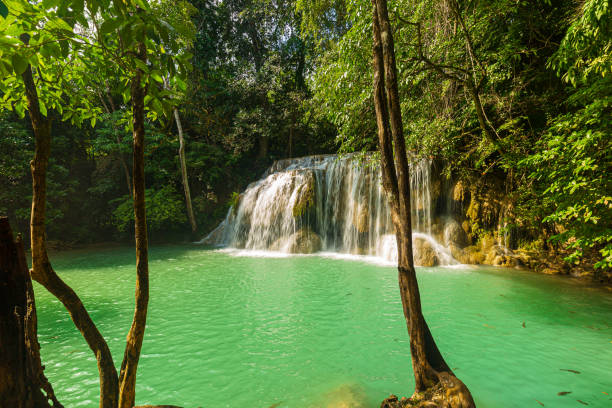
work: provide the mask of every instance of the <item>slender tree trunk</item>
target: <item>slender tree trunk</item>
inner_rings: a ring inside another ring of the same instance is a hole
[[[117,374],[110,351],[106,342],[91,319],[86,309],[77,295],[54,271],[48,258],[46,246],[45,220],[46,204],[46,173],[50,154],[51,140],[51,121],[47,118],[43,117],[40,111],[37,92],[33,78],[31,67],[28,66],[22,77],[25,87],[29,113],[35,138],[35,147],[34,158],[30,164],[32,176],[32,204],[30,229],[32,258],[32,277],[62,302],[68,311],[75,325],[83,336],[96,357],[100,378],[100,407],[107,408],[113,408],[117,407],[118,389]],[[27,38],[22,39],[27,43]]]
[[[187,211],[193,234],[197,231],[197,225],[193,210],[188,177],[185,153],[185,145],[182,125],[179,114],[178,109],[174,108],[174,115],[177,126],[179,137],[179,158],[181,170],[182,182],[184,189]]]
[[[37,337],[37,322],[34,295],[22,241],[20,237],[15,242],[7,217],[0,217],[0,351],[0,401],[6,406],[18,408],[39,408],[52,407],[61,408],[62,406],[56,398],[52,388],[44,374],[39,351],[40,347]]]
[[[131,94],[133,114],[133,182],[135,226],[136,261],[137,277],[135,295],[136,301],[133,321],[127,337],[127,341],[119,379],[119,408],[132,408],[135,404],[135,390],[137,369],[145,331],[149,294],[148,245],[146,219],[145,195],[144,154],[144,139],[145,135],[144,120],[144,100],[147,90],[141,85],[142,71],[138,68],[131,84]],[[146,64],[146,51],[145,44],[140,42],[137,50],[139,58]]]
[[[124,173],[125,178],[128,192],[130,197],[133,199],[132,182],[130,172],[126,161],[121,152],[120,150],[118,153],[118,157],[122,166]],[[119,148],[120,148],[121,144],[121,140],[120,140],[118,135],[116,135],[116,141]]]
[[[480,98],[480,94],[475,84],[473,83],[472,78],[468,78],[465,82],[467,88],[473,101],[477,116],[481,129],[484,133],[487,139],[503,157],[504,156],[504,152],[495,131],[490,123],[487,119],[485,111]]]
[[[422,314],[419,289],[413,262],[412,246],[409,169],[401,116],[392,30],[390,26],[386,0],[372,0],[373,8],[373,33],[374,95],[383,177],[383,185],[388,194],[392,212],[392,218],[396,232],[398,251],[398,275],[401,299],[410,339],[410,348],[415,379],[415,392],[420,393],[438,386],[444,388],[445,402],[452,408],[474,407],[471,395],[463,383],[455,377],[440,353]]]

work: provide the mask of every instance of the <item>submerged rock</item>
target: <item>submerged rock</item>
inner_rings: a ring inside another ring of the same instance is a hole
[[[322,396],[321,400],[312,405],[313,407],[338,408],[364,408],[368,407],[366,394],[361,386],[354,384],[343,384],[329,391]]]

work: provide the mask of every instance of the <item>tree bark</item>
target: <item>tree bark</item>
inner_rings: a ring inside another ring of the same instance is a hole
[[[187,211],[193,234],[197,231],[197,225],[193,210],[188,177],[185,153],[185,145],[182,125],[179,114],[178,109],[174,108],[174,115],[177,126],[179,138],[179,158],[181,170],[182,182],[184,189]]]
[[[144,100],[146,93],[146,89],[141,83],[143,71],[138,68],[131,82],[131,88],[133,132],[133,186],[135,226],[136,261],[137,277],[135,295],[136,301],[133,321],[127,337],[127,341],[119,379],[119,408],[132,408],[135,404],[135,390],[137,369],[145,332],[149,295],[148,245],[146,219],[145,196],[144,151],[144,139],[145,135],[144,120]],[[137,47],[137,57],[146,64],[146,49],[144,43],[140,42]]]
[[[0,351],[0,401],[7,406],[18,408],[41,408],[50,407],[63,408],[55,396],[53,389],[44,374],[39,351],[40,347],[37,337],[37,322],[34,295],[22,241],[20,237],[15,242],[7,217],[0,217]]]
[[[480,93],[477,88],[477,86],[473,83],[471,78],[467,78],[465,82],[466,87],[467,87],[473,102],[481,129],[484,133],[488,141],[494,146],[496,150],[501,156],[505,155],[495,130],[487,119],[480,97]]]
[[[390,26],[386,0],[372,0],[373,8],[373,34],[374,96],[383,179],[383,185],[388,194],[396,235],[398,251],[398,277],[402,304],[410,339],[410,348],[415,379],[415,392],[419,393],[441,386],[444,390],[445,402],[452,408],[474,407],[474,403],[469,391],[461,381],[456,378],[444,360],[434,340],[422,314],[419,289],[413,262],[412,246],[409,167],[407,158],[397,83],[397,72],[392,31]]]
[[[118,157],[122,166],[124,173],[124,174],[126,181],[127,189],[130,197],[133,199],[132,182],[129,169],[125,159],[122,152],[120,151],[121,147],[121,141],[118,135],[115,135],[116,139],[116,142],[119,150],[118,153]]]
[[[30,232],[31,238],[32,264],[32,278],[42,285],[57,298],[61,301],[68,311],[75,325],[83,336],[96,357],[100,378],[100,408],[113,408],[117,406],[118,390],[117,374],[110,351],[106,342],[91,319],[86,309],[77,295],[54,271],[48,258],[46,246],[45,220],[46,204],[46,173],[50,154],[51,140],[51,121],[43,116],[40,111],[37,90],[33,79],[31,67],[29,65],[22,76],[25,87],[29,113],[35,138],[35,148],[34,157],[30,164],[32,176],[32,202]],[[28,38],[21,38],[26,44]]]

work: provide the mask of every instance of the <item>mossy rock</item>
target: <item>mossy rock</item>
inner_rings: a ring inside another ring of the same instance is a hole
[[[464,264],[484,264],[486,257],[482,252],[479,246],[472,245],[462,249],[455,245],[451,244],[450,248],[453,258]]]
[[[314,206],[315,200],[315,181],[314,174],[310,172],[306,174],[306,182],[300,186],[297,193],[297,197],[293,206],[292,211],[292,215],[297,218],[305,214],[310,208]]]

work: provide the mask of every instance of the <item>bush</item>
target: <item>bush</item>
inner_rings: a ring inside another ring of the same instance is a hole
[[[147,225],[149,232],[163,231],[175,229],[180,225],[186,222],[185,206],[181,197],[172,186],[165,186],[158,190],[147,189],[145,194]],[[113,204],[118,204],[116,208],[113,212],[113,225],[121,232],[125,232],[134,226],[134,216],[133,201],[131,197],[127,195],[119,199],[113,200]]]

